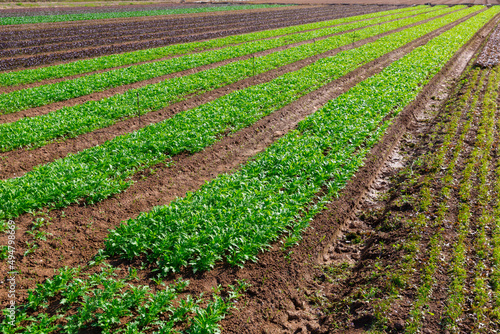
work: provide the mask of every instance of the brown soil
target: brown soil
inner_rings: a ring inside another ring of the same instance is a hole
[[[174,166],[153,171],[146,171],[136,176],[136,183],[125,192],[94,206],[74,206],[50,212],[51,224],[46,230],[52,234],[33,255],[22,257],[26,234],[17,232],[18,253],[17,264],[23,274],[19,287],[23,289],[33,287],[35,283],[53,275],[52,269],[67,265],[74,266],[86,263],[102,245],[108,229],[118,225],[122,220],[130,218],[157,205],[165,204],[173,199],[197,188],[220,173],[229,172],[266,147],[296,125],[304,117],[329,100],[337,96],[368,76],[377,73],[392,61],[404,55],[413,47],[424,42],[424,39],[373,62],[286,107],[200,153],[175,157]],[[194,275],[182,272],[184,277],[193,279],[192,289],[206,290],[214,281],[221,284],[233,283],[236,278],[246,278],[253,285],[243,301],[247,306],[223,322],[226,331],[238,333],[259,332],[259,328],[282,332],[288,328],[318,328],[326,318],[319,314],[306,315],[311,310],[304,301],[304,292],[313,294],[311,288],[317,286],[314,280],[316,274],[320,274],[316,268],[317,260],[334,241],[340,227],[352,214],[398,139],[404,132],[414,113],[422,107],[442,80],[470,58],[480,42],[481,35],[472,43],[466,46],[446,68],[420,95],[417,102],[402,112],[383,141],[374,148],[366,164],[344,190],[341,197],[330,205],[328,209],[317,217],[305,233],[303,242],[292,250],[289,261],[278,245],[270,252],[262,254],[258,264],[249,264],[241,270],[220,265],[211,272]],[[33,217],[25,215],[15,220],[20,232],[29,229]],[[23,290],[21,298],[27,296]],[[250,329],[246,321],[252,324]]]

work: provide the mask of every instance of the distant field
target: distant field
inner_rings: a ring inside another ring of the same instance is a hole
[[[8,333],[338,333],[362,330],[385,333],[492,332],[500,330],[500,160],[499,156],[500,6],[466,5],[301,5],[155,4],[146,6],[10,9],[0,11],[0,158],[0,279],[1,332]]]

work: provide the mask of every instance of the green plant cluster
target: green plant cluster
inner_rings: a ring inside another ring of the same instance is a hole
[[[102,333],[112,333],[135,334],[148,332],[161,333],[179,333],[178,329],[181,325],[187,329],[183,333],[220,333],[218,322],[224,318],[235,305],[236,301],[247,286],[242,281],[236,286],[230,286],[224,298],[217,293],[207,298],[202,295],[197,298],[189,296],[181,297],[190,281],[181,280],[169,285],[161,284],[156,291],[145,285],[135,285],[131,283],[137,273],[133,269],[125,279],[116,278],[118,270],[105,264],[98,273],[90,274],[83,274],[80,268],[68,268],[60,269],[58,274],[28,292],[27,303],[16,309],[16,319],[13,327],[6,318],[2,324],[2,332],[7,334],[14,333],[80,333],[82,329],[97,328]],[[125,319],[126,325],[121,324]]]
[[[0,110],[5,114],[45,105],[55,102],[67,100],[111,88],[151,79],[165,75],[219,62],[287,45],[333,34],[353,29],[384,22],[407,16],[408,12],[354,23],[285,36],[273,39],[260,40],[216,50],[212,50],[201,53],[195,53],[152,63],[147,63],[90,75],[55,83],[14,91],[10,93],[0,95]],[[351,32],[351,42],[358,40]],[[440,14],[450,11],[447,6]],[[439,15],[432,12],[429,17]],[[419,20],[426,19],[423,15]],[[420,11],[429,11],[425,8]],[[385,31],[382,27],[381,33]],[[341,39],[346,37],[337,37]]]
[[[225,174],[206,184],[199,190],[164,206],[157,207],[152,210],[126,222],[110,233],[105,243],[106,254],[128,258],[145,255],[150,263],[155,263],[162,274],[178,271],[182,267],[190,266],[195,270],[208,270],[218,261],[224,260],[231,264],[242,266],[247,260],[256,261],[259,252],[266,249],[284,233],[289,233],[288,244],[296,242],[309,219],[324,205],[325,201],[336,195],[362,164],[366,154],[384,133],[392,118],[415,98],[421,89],[480,28],[500,12],[500,8],[493,7],[435,38],[389,66],[379,74],[367,79],[332,101],[300,123],[296,129],[283,137],[234,174]],[[327,189],[319,196],[321,189]]]
[[[207,12],[242,10],[265,8],[285,7],[289,5],[268,5],[260,4],[258,5],[219,6],[207,7],[183,8],[152,10],[122,12],[94,13],[69,14],[59,15],[17,16],[19,17],[0,17],[0,25],[6,25],[29,24],[55,22],[89,20],[104,19],[117,18],[155,16],[162,15],[185,14]]]
[[[171,45],[164,47],[148,49],[81,60],[69,63],[18,71],[0,73],[0,86],[12,86],[37,82],[44,80],[59,78],[127,65],[147,61],[193,52],[222,47],[254,41],[260,39],[268,38],[336,25],[388,15],[392,15],[398,13],[403,13],[411,11],[417,13],[428,6],[418,6],[394,10],[381,12],[307,24],[257,32],[214,39],[206,41],[193,42]]]
[[[109,126],[126,117],[133,117],[151,111],[155,111],[177,102],[181,101],[196,94],[200,94],[257,74],[265,72],[293,62],[325,52],[364,38],[395,29],[400,24],[406,25],[443,13],[440,11],[420,16],[365,29],[361,31],[335,36],[309,44],[302,45],[264,56],[240,61],[186,76],[170,79],[163,82],[128,91],[100,101],[92,101],[72,107],[66,107],[46,115],[22,119],[16,122],[0,124],[0,151],[7,151],[26,146],[34,147],[41,146],[58,137],[73,137],[97,129]],[[473,8],[454,13],[442,18],[407,30],[389,37],[385,37],[379,42],[372,44],[369,48],[377,48],[377,54],[412,40],[469,14],[478,9]],[[350,53],[364,52],[367,48],[364,47]],[[137,100],[139,96],[141,108],[137,110]],[[454,7],[443,11],[457,10]],[[385,43],[386,47],[378,47]]]
[[[166,160],[171,156],[184,152],[194,152],[199,151],[218,141],[221,136],[229,132],[234,132],[251,124],[316,89],[344,75],[363,64],[375,59],[407,43],[415,38],[414,33],[423,32],[434,25],[440,25],[437,21],[426,27],[418,26],[410,30],[390,35],[356,49],[344,51],[332,57],[324,58],[295,72],[290,72],[269,82],[237,91],[198,107],[178,114],[162,122],[146,126],[138,131],[117,137],[103,144],[35,168],[21,177],[0,181],[0,199],[3,204],[0,208],[0,218],[11,218],[25,212],[47,206],[64,207],[83,198],[90,204],[125,190],[132,183],[128,178],[139,170]],[[149,103],[153,106],[157,103],[159,94],[155,94]]]

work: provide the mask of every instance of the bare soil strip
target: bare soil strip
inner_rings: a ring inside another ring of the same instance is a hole
[[[367,77],[378,73],[389,64],[441,32],[435,32],[364,66],[293,103],[230,137],[223,138],[220,142],[204,151],[191,155],[183,155],[175,157],[173,166],[166,168],[160,165],[135,176],[136,183],[125,192],[92,206],[71,206],[62,210],[51,211],[46,218],[51,223],[46,231],[52,233],[34,254],[23,258],[22,254],[26,249],[25,242],[30,240],[26,234],[18,235],[17,244],[19,248],[16,262],[23,274],[20,289],[32,288],[38,282],[53,275],[53,269],[65,266],[75,266],[86,263],[103,244],[107,231],[126,219],[136,216],[140,212],[149,210],[154,206],[168,203],[177,196],[183,196],[188,191],[195,191],[205,182],[224,172],[229,172],[252,157],[295,126],[302,119],[328,101],[344,92]],[[239,278],[247,278],[253,286],[246,301],[247,307],[223,323],[224,329],[239,333],[248,332],[246,320],[251,318],[253,329],[262,328],[269,323],[267,308],[274,310],[290,302],[300,308],[305,307],[296,289],[312,279],[316,270],[312,268],[316,260],[333,241],[336,234],[331,231],[339,227],[338,222],[350,216],[387,156],[411,120],[414,110],[420,108],[440,83],[436,78],[419,96],[418,101],[402,112],[384,140],[374,148],[367,163],[345,190],[341,198],[330,205],[330,209],[320,215],[312,223],[312,228],[306,231],[303,242],[292,251],[289,262],[277,245],[274,251],[262,254],[258,264],[249,264],[243,269],[228,268],[224,264],[205,274],[180,273],[185,277],[193,280],[192,289],[206,290],[212,283],[228,284]],[[446,70],[438,76],[440,80],[469,59],[477,47],[478,43],[469,43],[450,63]],[[19,231],[29,230],[35,217],[27,214],[15,219]],[[317,235],[324,235],[326,239],[319,239]],[[42,262],[45,269],[39,269]]]
[[[155,123],[171,117],[181,111],[190,109],[213,100],[234,91],[271,80],[290,71],[295,71],[317,61],[322,58],[333,56],[339,52],[357,47],[372,42],[381,37],[428,21],[431,19],[404,27],[344,46],[340,48],[284,66],[278,69],[267,72],[206,93],[172,105],[159,111],[149,113],[139,118],[133,118],[117,123],[112,126],[73,138],[58,141],[54,143],[32,150],[21,149],[0,154],[2,158],[0,162],[1,167],[0,178],[4,179],[12,177],[18,177],[31,170],[34,166],[52,161],[65,156],[70,153],[75,153],[84,149],[101,144],[117,136],[134,131],[148,124]],[[87,101],[91,97],[96,100],[148,84],[162,81],[167,78],[194,72],[195,70],[188,70],[171,75],[117,88],[85,97],[70,100],[31,110],[44,110],[43,114],[57,109],[65,105],[73,105]],[[434,37],[471,17],[467,16],[435,31],[407,45],[403,50],[408,50],[429,40],[430,36]],[[0,122],[15,116],[26,115],[30,110],[18,113],[0,116]],[[195,69],[197,71],[215,67],[213,64]],[[274,51],[284,49],[285,47],[272,50]],[[247,60],[250,56],[240,57]],[[296,44],[313,43],[311,41]],[[272,51],[266,51],[261,54],[267,54]],[[217,65],[221,65],[230,61],[225,61]]]

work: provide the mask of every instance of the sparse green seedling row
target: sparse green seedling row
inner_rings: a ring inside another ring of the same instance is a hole
[[[500,322],[500,197],[497,195],[500,194],[500,163],[497,159],[494,178],[495,182],[493,186],[494,202],[493,200],[494,206],[491,231],[492,231],[491,242],[491,271],[489,283],[492,291],[492,300],[491,307],[489,310],[489,318],[498,325]],[[488,107],[494,110],[498,110],[499,91],[497,90],[491,93],[490,99],[485,100],[485,104],[488,104]],[[499,77],[500,75],[500,67],[496,66],[494,69]],[[500,144],[497,143],[496,151],[498,155]]]
[[[221,296],[222,286],[210,297],[201,296],[194,298],[189,295],[180,297],[190,282],[181,280],[169,285],[162,284],[155,290],[146,285],[137,285],[133,283],[136,273],[134,269],[130,270],[126,278],[116,278],[120,271],[104,263],[100,272],[92,274],[83,273],[80,268],[63,268],[54,276],[30,291],[25,304],[17,308],[14,326],[5,317],[2,325],[2,332],[7,334],[22,333],[51,333],[55,332],[73,334],[79,333],[83,330],[99,330],[104,334],[121,333],[179,333],[178,329],[181,325],[186,330],[182,333],[216,333],[220,331],[218,323],[235,307],[235,303],[247,286],[243,281],[234,286],[227,286],[226,296]],[[56,298],[60,303],[53,303]]]
[[[457,332],[460,327],[460,318],[463,312],[463,308],[465,300],[465,292],[464,290],[467,278],[466,261],[468,251],[466,241],[469,231],[471,220],[471,194],[475,168],[478,161],[483,157],[485,153],[481,146],[475,146],[470,154],[467,158],[467,163],[465,168],[461,173],[461,179],[458,193],[461,201],[458,206],[458,220],[457,224],[458,232],[457,239],[452,247],[453,251],[450,267],[450,274],[451,281],[448,290],[448,294],[443,323],[446,329],[452,332]],[[477,89],[470,104],[468,120],[465,125],[457,146],[462,146],[474,120],[474,115],[480,106],[481,89]],[[475,144],[482,143],[484,135],[488,126],[487,115],[484,111],[481,115],[482,119]],[[482,72],[480,78],[479,88],[487,84],[486,75]]]
[[[466,93],[461,96],[460,102],[448,103],[442,113],[445,119],[434,126],[433,134],[429,135],[432,138],[442,131],[445,139],[437,154],[431,151],[421,159],[421,170],[428,171],[421,182],[421,189],[415,203],[421,203],[415,208],[420,211],[415,217],[405,222],[402,226],[407,226],[409,232],[407,238],[395,245],[396,249],[403,249],[404,255],[401,261],[397,263],[385,285],[384,295],[378,301],[374,302],[373,309],[375,320],[372,327],[381,330],[387,329],[390,310],[394,309],[394,304],[398,302],[404,289],[408,287],[413,277],[414,269],[417,265],[417,257],[421,252],[420,245],[424,231],[429,225],[429,211],[432,203],[436,203],[438,197],[449,198],[447,188],[443,188],[439,195],[433,193],[429,187],[441,168],[432,168],[438,160],[440,166],[445,166],[445,157],[448,152],[456,152],[449,164],[454,166],[461,148],[455,148],[453,138],[458,135],[457,132],[459,121],[462,115],[462,110],[456,105],[464,105],[472,97],[471,88],[475,85],[470,85]],[[410,314],[410,320],[405,331],[412,332],[419,329],[421,322],[424,302],[428,299],[428,292],[430,291],[435,263],[423,268],[422,276],[430,282],[423,285],[417,290],[417,299]],[[413,165],[404,169],[400,174],[412,178],[405,182],[406,186],[415,186],[413,180],[420,179],[418,171],[413,171]],[[434,251],[431,251],[431,258],[436,262],[437,248],[436,244],[441,238],[441,229],[438,233],[432,236],[430,244],[434,246]],[[454,169],[453,167],[447,169],[446,175],[443,179],[449,188]],[[439,208],[438,220],[442,220],[447,209],[445,200]],[[466,83],[466,79],[463,79],[457,93]],[[376,278],[384,273],[372,274]],[[440,222],[436,222],[431,225],[440,226]],[[475,83],[478,71],[475,71]]]
[[[492,71],[488,74],[490,79],[483,99],[482,108],[485,117],[477,138],[477,145],[482,149],[481,159],[477,162],[479,165],[477,194],[475,211],[481,216],[476,220],[474,231],[476,231],[475,238],[475,255],[477,259],[475,270],[475,276],[473,284],[474,301],[472,307],[475,320],[474,329],[479,332],[488,332],[490,319],[489,312],[491,290],[488,281],[486,277],[489,272],[488,268],[490,264],[490,244],[487,231],[491,230],[493,216],[488,205],[491,199],[490,188],[488,181],[491,162],[494,154],[494,143],[498,143],[498,129],[499,123],[497,113],[497,108],[496,100],[498,96],[500,73],[497,68],[496,71]]]
[[[335,25],[345,24],[356,21],[380,17],[386,15],[393,15],[399,13],[411,12],[416,15],[419,11],[433,10],[426,6],[417,6],[388,11],[374,13],[344,18],[270,30],[240,35],[231,36],[205,41],[177,44],[164,47],[98,57],[90,59],[80,60],[74,62],[32,69],[10,72],[0,73],[0,85],[5,86],[12,86],[37,82],[49,79],[59,78],[122,66],[147,61],[193,52],[234,45],[283,35],[296,33],[313,29],[319,29]]]
[[[417,22],[424,17],[415,17],[398,22],[393,22],[338,36],[259,57],[240,61],[212,69],[136,89],[98,101],[93,101],[72,107],[66,107],[46,115],[22,119],[16,122],[0,124],[0,150],[6,151],[25,146],[41,146],[54,139],[62,136],[73,137],[83,133],[111,125],[125,117],[135,117],[139,112],[143,114],[147,112],[157,110],[196,94],[200,94],[251,76],[265,72],[296,61],[322,53],[363,38],[394,29],[401,23],[405,25]],[[377,41],[348,52],[342,52],[337,56],[339,65],[343,59],[344,74],[355,67],[349,67],[349,63],[360,64],[370,61],[409,42],[478,10],[477,7],[453,13],[439,19],[384,37]],[[142,112],[136,110],[136,95],[140,96]],[[424,14],[426,18],[431,14]]]

